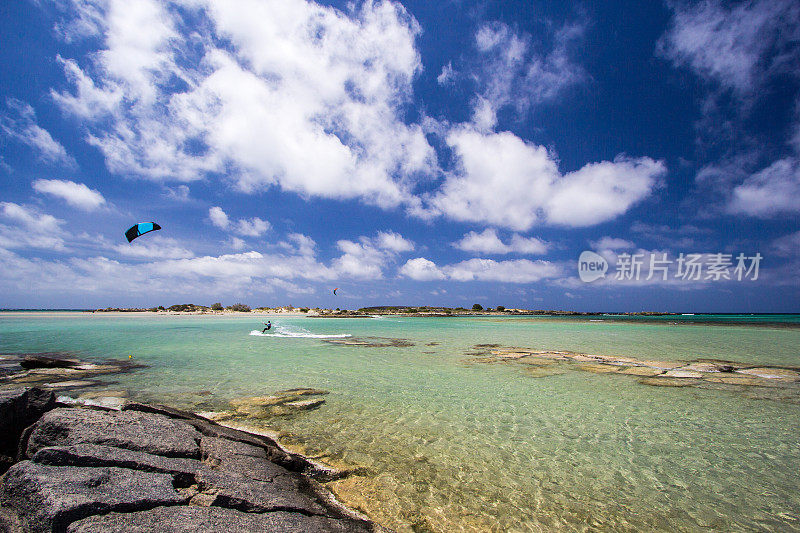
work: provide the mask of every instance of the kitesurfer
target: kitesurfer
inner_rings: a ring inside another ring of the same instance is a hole
[[[266,327],[262,330],[262,333],[265,333],[266,331],[270,330],[272,326],[271,325],[271,321],[266,322],[268,323],[264,323]]]

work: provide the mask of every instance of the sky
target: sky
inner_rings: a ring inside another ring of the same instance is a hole
[[[304,0],[23,0],[0,5],[0,308],[85,308],[210,303],[355,308],[379,305],[446,305],[589,311],[800,312],[800,6],[788,0],[678,2],[418,1],[316,2]],[[128,243],[123,234],[132,224],[153,221],[163,228]]]

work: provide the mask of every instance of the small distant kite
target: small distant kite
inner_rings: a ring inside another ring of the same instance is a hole
[[[340,289],[338,288],[336,288],[333,290],[333,294],[336,295],[337,295],[337,292],[336,291]]]
[[[129,243],[138,237],[144,234],[157,230],[161,230],[161,226],[153,222],[147,222],[143,223],[140,223],[133,226],[126,231],[125,235]]]

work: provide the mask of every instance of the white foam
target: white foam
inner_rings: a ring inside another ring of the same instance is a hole
[[[348,334],[315,334],[303,328],[295,326],[273,326],[274,333],[266,333],[261,330],[252,330],[249,335],[256,336],[286,338],[318,338],[322,339],[327,338],[344,338],[353,336]]]

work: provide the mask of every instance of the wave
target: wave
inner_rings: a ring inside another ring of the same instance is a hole
[[[295,326],[273,326],[272,331],[275,333],[266,333],[261,330],[252,330],[249,334],[252,336],[275,337],[282,338],[317,338],[321,339],[330,338],[344,338],[353,336],[348,334],[315,334],[303,328]]]

